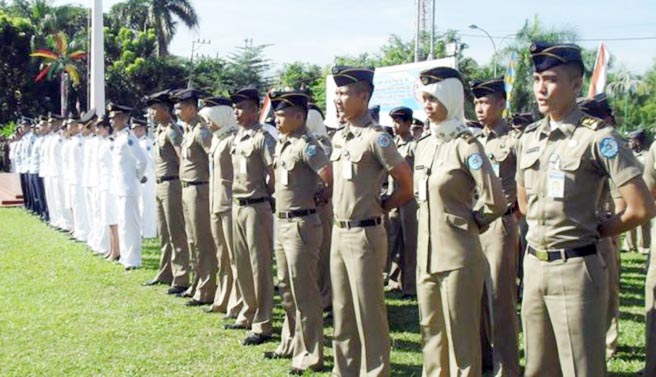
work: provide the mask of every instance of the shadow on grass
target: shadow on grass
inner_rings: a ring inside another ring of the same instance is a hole
[[[414,377],[418,377],[422,375],[422,365],[411,365],[407,364],[391,363],[391,367],[392,371],[391,375],[393,376]]]

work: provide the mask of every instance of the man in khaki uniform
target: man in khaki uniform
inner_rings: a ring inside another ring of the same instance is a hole
[[[576,105],[576,98],[581,89],[583,70],[580,47],[570,44],[535,43],[530,48],[535,69],[533,87],[539,110],[546,117],[527,128],[518,143],[517,154],[518,159],[517,182],[519,207],[526,216],[529,229],[527,236],[528,245],[524,265],[525,276],[522,315],[526,355],[525,376],[604,376],[606,372],[605,347],[606,315],[608,296],[608,271],[597,247],[597,239],[618,234],[645,222],[656,214],[656,208],[642,179],[638,163],[616,132],[602,121],[585,115]],[[626,211],[601,222],[597,216],[597,205],[605,179],[612,179],[626,203]]]
[[[256,345],[270,340],[272,331],[273,287],[272,264],[273,240],[273,222],[271,200],[275,185],[273,170],[275,140],[258,122],[259,106],[260,98],[257,90],[253,88],[244,88],[232,93],[231,97],[239,130],[235,136],[231,150],[234,177],[233,186],[233,238],[237,271],[237,282],[242,295],[243,307],[234,324],[225,327],[235,329],[252,329],[242,343],[246,345]]]
[[[170,285],[167,294],[181,294],[189,288],[189,252],[184,225],[182,201],[182,189],[179,177],[180,156],[179,149],[182,143],[183,137],[182,131],[175,123],[171,115],[172,103],[170,99],[170,91],[166,90],[152,94],[146,98],[146,104],[149,108],[157,125],[155,133],[155,171],[157,187],[156,195],[157,205],[158,231],[160,238],[161,257],[157,274],[147,285],[165,284]]]
[[[233,112],[232,103],[229,99],[220,97],[209,97],[202,100],[204,105],[199,114],[205,120],[213,134],[212,144],[210,150],[210,205],[212,233],[217,251],[218,271],[218,284],[214,302],[208,312],[219,312],[226,313],[228,318],[236,318],[242,306],[241,295],[236,280],[236,267],[234,254],[232,228],[232,196],[233,170],[230,151],[236,132],[236,123]]]
[[[414,198],[401,206],[390,210],[388,214],[389,269],[388,274],[388,287],[400,289],[403,299],[416,298],[416,258],[417,236],[417,203]],[[414,158],[416,143],[411,132],[411,127],[413,119],[413,111],[406,107],[398,107],[391,110],[389,115],[393,122],[395,136],[394,141],[398,151],[410,166],[414,166]],[[391,178],[388,187],[388,193],[398,189],[398,184]]]
[[[656,300],[655,296],[656,288],[656,263],[649,263],[645,285],[645,304],[646,326],[645,336],[646,340],[646,359],[645,368],[642,374],[644,376],[656,376]],[[645,157],[645,160],[643,177],[651,193],[653,199],[656,199],[656,143],[652,143],[650,148]],[[652,237],[651,252],[653,256],[656,248],[656,237]]]
[[[333,67],[332,72],[337,87],[335,101],[337,109],[347,122],[346,126],[334,134],[331,158],[335,172],[333,198],[335,220],[332,234],[331,255],[331,275],[334,323],[333,345],[335,364],[333,373],[339,376],[374,375],[389,375],[389,332],[384,298],[383,275],[387,257],[387,237],[383,222],[384,213],[407,202],[412,196],[412,173],[409,166],[398,152],[390,135],[371,119],[367,112],[368,103],[373,91],[373,69],[346,67]],[[380,195],[383,181],[389,173],[398,183],[400,188],[385,200],[381,200]]]
[[[264,353],[266,358],[292,357],[291,375],[302,375],[305,370],[321,370],[323,366],[323,329],[321,297],[317,280],[322,232],[321,221],[316,210],[316,202],[324,202],[331,196],[332,170],[328,158],[306,125],[308,109],[308,95],[301,91],[272,92],[270,96],[280,136],[276,149],[276,160],[275,164],[277,236],[275,251],[278,268],[278,279],[285,315],[280,344],[276,351]],[[318,192],[307,188],[318,187],[322,181],[323,189]]]
[[[172,96],[176,113],[187,126],[183,139],[181,149],[180,178],[182,186],[182,199],[184,216],[189,239],[193,245],[192,252],[192,264],[194,272],[194,282],[185,295],[193,298],[185,304],[189,306],[198,306],[210,304],[214,301],[216,286],[216,277],[217,267],[216,252],[211,232],[209,204],[209,159],[208,154],[211,144],[212,134],[198,115],[198,107],[199,91],[192,89],[178,91]]]
[[[516,309],[517,297],[516,277],[519,249],[519,230],[515,215],[516,205],[516,184],[515,180],[516,166],[515,140],[510,134],[511,128],[502,117],[506,104],[506,95],[503,77],[488,80],[472,82],[471,87],[475,98],[474,103],[478,121],[483,125],[483,130],[477,137],[489,158],[496,176],[500,178],[505,198],[508,206],[504,215],[491,223],[489,229],[480,235],[480,240],[488,265],[489,273],[486,277],[484,296],[482,335],[484,339],[484,348],[483,361],[491,360],[495,376],[516,376],[520,375],[519,360],[519,320]],[[492,345],[492,349],[484,349],[487,342]]]
[[[318,277],[320,294],[321,294],[322,307],[324,311],[330,311],[332,307],[332,300],[330,280],[330,256],[331,238],[333,222],[333,214],[332,201],[329,196],[324,202],[317,202],[317,212],[321,220],[322,226],[322,237],[319,258],[319,264]],[[328,135],[327,129],[324,123],[324,117],[322,111],[313,103],[308,103],[308,113],[307,126],[310,133],[314,136],[326,155],[330,156],[332,149],[332,142]]]
[[[604,259],[608,271],[609,293],[607,316],[606,347],[606,357],[610,358],[616,353],[619,331],[620,299],[619,295],[620,285],[620,277],[619,268],[620,264],[619,247],[619,236],[600,238],[598,245],[600,253]],[[599,219],[605,220],[617,213],[623,212],[626,206],[616,185],[609,179],[604,186],[598,210]],[[610,126],[615,127],[615,121],[612,112],[604,94],[578,102],[579,108],[588,115],[603,120]]]
[[[624,249],[628,251],[636,251],[643,254],[648,254],[650,245],[651,244],[650,223],[646,223],[639,227],[631,230],[625,234],[624,243]],[[646,154],[647,154],[647,135],[643,129],[639,129],[631,132],[627,135],[629,148],[631,149],[638,160],[644,167]]]

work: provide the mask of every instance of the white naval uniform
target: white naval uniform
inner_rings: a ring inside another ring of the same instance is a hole
[[[65,168],[64,148],[66,139],[62,136],[61,131],[56,134],[56,138],[51,151],[51,155],[54,192],[55,199],[58,204],[59,216],[58,227],[65,230],[72,230],[72,224],[73,220],[71,211],[66,208],[66,193],[69,191],[65,189],[66,185]]]
[[[74,231],[73,235],[78,241],[86,242],[89,234],[89,220],[87,212],[85,193],[83,184],[84,174],[83,170],[84,160],[84,135],[78,134],[70,138],[70,158],[69,162],[71,171],[70,177],[71,203],[74,219]]]
[[[98,253],[106,253],[108,250],[101,249],[100,240],[101,232],[99,206],[99,197],[97,196],[98,176],[98,167],[96,163],[96,154],[99,147],[99,141],[100,137],[90,133],[85,139],[83,150],[82,177],[82,184],[84,191],[84,195],[86,206],[87,216],[89,223],[89,234],[87,240],[87,245],[93,250]]]
[[[155,151],[153,139],[147,136],[144,136],[139,139],[139,144],[143,151],[147,160],[147,164],[145,174],[147,181],[141,185],[141,193],[139,206],[142,219],[142,238],[153,238],[157,237],[157,232],[158,220],[157,222],[156,182],[154,164]]]
[[[96,159],[96,163],[98,175],[98,184],[97,188],[99,208],[99,224],[100,228],[99,243],[99,253],[107,253],[110,248],[110,242],[109,233],[111,225],[117,225],[116,209],[117,205],[117,201],[115,193],[112,188],[113,170],[112,154],[114,146],[113,137],[108,136],[106,137],[100,137]]]
[[[128,127],[115,134],[114,146],[112,158],[113,162],[113,174],[114,178],[112,182],[117,198],[117,215],[120,251],[121,255],[120,262],[126,267],[141,267],[141,220],[139,212],[140,180],[144,175],[147,162],[145,155],[141,149],[136,138]]]

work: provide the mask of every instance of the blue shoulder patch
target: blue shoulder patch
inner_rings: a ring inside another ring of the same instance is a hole
[[[389,147],[392,143],[392,139],[391,136],[385,133],[378,136],[377,142],[380,147],[385,148]]]
[[[308,145],[305,150],[305,154],[309,157],[314,157],[317,153],[316,145]]]
[[[475,153],[471,155],[470,155],[467,160],[468,167],[473,170],[478,170],[482,167],[483,161],[483,160],[480,154],[476,153]]]
[[[603,156],[607,158],[614,158],[618,153],[619,149],[618,142],[612,137],[606,137],[601,140],[599,145],[600,151]]]
[[[134,144],[132,140],[130,139],[128,139],[128,145],[131,146]]]

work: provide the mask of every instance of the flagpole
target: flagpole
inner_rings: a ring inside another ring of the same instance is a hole
[[[105,115],[105,93],[104,50],[104,41],[102,0],[93,0],[91,31],[92,36],[91,45],[91,76],[90,85],[91,101],[88,108],[94,108],[97,115]]]

